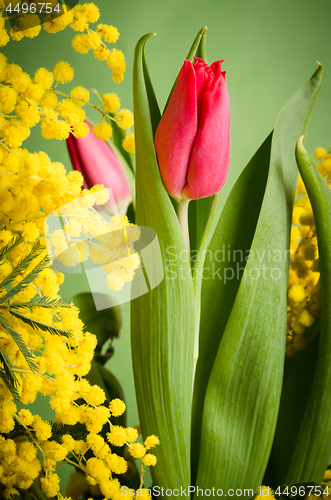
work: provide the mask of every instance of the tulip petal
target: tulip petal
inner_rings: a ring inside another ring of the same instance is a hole
[[[186,184],[186,179],[188,167],[192,149],[198,128],[198,121],[195,72],[192,65],[189,61],[185,60],[184,64],[179,74],[177,84],[156,132],[155,137],[155,147],[160,171],[163,182],[169,194],[178,199],[182,199],[182,191]]]
[[[194,57],[195,62],[193,67],[195,72],[196,78],[196,91],[198,107],[198,127],[199,124],[202,108],[204,91],[206,90],[206,87],[209,87],[209,81],[214,78],[212,77],[210,67],[201,59],[197,57]]]
[[[196,37],[190,49],[186,58],[189,61],[193,64],[194,60],[194,56],[198,56],[207,62],[206,53],[206,41],[207,27],[203,27],[199,32]],[[164,110],[164,112],[167,107],[169,102],[177,83],[178,75],[172,87],[167,100]]]
[[[68,139],[68,150],[74,169],[82,173],[84,180],[84,187],[88,189],[97,184],[102,184],[111,190],[116,203],[123,203],[127,206],[131,200],[131,197],[128,185],[118,158],[106,142],[95,137],[92,131],[92,126],[88,124],[90,130],[88,134],[85,138],[75,138],[70,135]],[[103,208],[115,208],[105,204]]]
[[[183,191],[183,196],[190,199],[194,199],[213,195],[221,189],[225,182],[228,170],[230,151],[230,110],[229,101],[225,79],[225,72],[221,72],[220,77],[214,79],[209,89],[204,92],[203,97],[202,107],[197,134],[192,151],[187,177],[187,185]]]
[[[127,178],[126,171],[127,170],[125,167],[128,167],[134,173],[134,167],[133,154],[128,152],[123,149],[122,144],[123,140],[127,135],[125,131],[121,127],[115,126],[113,128],[113,132],[110,138],[107,142],[111,147],[114,151],[119,159],[123,159],[122,165],[125,170],[124,171]],[[96,96],[101,104],[103,105],[104,101],[102,93],[96,89],[90,89]],[[114,118],[116,113],[109,113]],[[109,119],[108,122],[112,125],[111,121]],[[132,190],[130,189],[132,196]],[[130,183],[128,180],[129,185],[130,187]]]
[[[73,169],[78,171],[82,174],[83,178],[83,185],[84,189],[89,189],[88,183],[87,182],[84,176],[76,147],[76,140],[72,134],[70,134],[67,140],[67,143],[68,151],[73,168]]]

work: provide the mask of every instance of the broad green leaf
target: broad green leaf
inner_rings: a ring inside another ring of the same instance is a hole
[[[236,297],[248,253],[252,242],[264,194],[269,167],[272,134],[270,134],[252,158],[238,179],[231,192],[223,209],[210,244],[206,252],[206,257],[203,268],[203,274],[201,294],[201,310],[199,344],[199,356],[196,371],[193,402],[192,441],[196,443],[192,451],[192,464],[193,476],[196,476],[199,455],[200,433],[204,400],[208,383],[219,345]],[[234,248],[238,252],[233,255]]]
[[[331,239],[331,190],[318,172],[314,163],[299,140],[297,144],[296,153],[297,164],[304,183],[312,206],[315,222],[318,245],[321,288],[321,320],[319,344],[317,365],[312,387],[303,416],[289,466],[287,472],[286,481],[314,481],[321,484],[328,463],[331,451],[331,422],[330,418],[331,410],[330,390],[331,384],[331,251],[330,243]]]
[[[193,64],[194,58],[195,56],[199,57],[203,59],[207,62],[206,47],[206,41],[207,27],[203,27],[198,33],[194,41],[186,58],[188,60],[192,62]]]
[[[197,200],[191,200],[189,206],[189,224],[190,244],[192,259],[194,264],[194,258],[198,251],[206,226],[210,213],[213,202],[216,197],[212,196],[210,197],[204,198]]]
[[[143,69],[145,82],[148,101],[150,113],[153,135],[154,137],[156,130],[161,118],[161,115],[158,103],[150,77],[148,68],[146,60],[145,54],[143,54]]]
[[[159,461],[152,471],[154,484],[173,489],[190,483],[190,445],[191,399],[193,380],[193,358],[194,314],[193,289],[188,259],[177,260],[172,261],[171,274],[165,264],[165,276],[160,285],[131,302],[131,326],[133,366],[141,427],[144,438],[149,434],[159,435],[162,445],[154,449]],[[151,34],[140,39],[136,47],[134,60],[133,75],[134,108],[136,143],[136,223],[141,226],[146,226],[155,230],[159,240],[163,264],[169,257],[169,248],[178,256],[186,253],[183,236],[172,204],[161,180],[155,154],[149,103],[146,87],[144,68],[144,46]],[[154,262],[155,257],[148,247],[144,249],[144,261]],[[183,277],[181,280],[179,266],[183,267]]]
[[[207,60],[206,41],[207,27],[203,27],[200,31],[199,34],[201,34],[201,38],[195,54],[194,55],[202,59],[207,63],[208,63]],[[189,56],[190,58],[190,53]]]
[[[287,358],[285,362],[284,378],[276,430],[272,448],[265,477],[263,483],[275,487],[286,482],[287,475],[293,452],[300,428],[300,425],[307,405],[313,382],[316,369],[319,340],[318,334],[313,339],[307,348],[299,353],[293,358]],[[320,326],[318,319],[311,328],[314,331],[319,332]]]
[[[294,148],[297,138],[306,131],[312,109],[322,82],[323,70],[320,66],[310,81],[298,90],[287,102],[278,116],[273,135],[269,170],[266,188],[249,256],[232,310],[222,338],[208,384],[203,413],[200,454],[197,478],[197,484],[202,488],[216,487],[225,490],[231,488],[252,488],[255,492],[260,485],[267,465],[277,421],[283,374],[286,332],[288,267],[289,263],[289,242],[293,203],[298,175],[295,163]],[[218,308],[222,315],[222,303]]]

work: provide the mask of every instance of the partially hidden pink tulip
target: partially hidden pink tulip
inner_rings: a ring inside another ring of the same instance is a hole
[[[115,206],[111,199],[99,208],[113,213],[117,212],[125,214],[128,207],[132,200],[128,185],[122,167],[118,158],[109,145],[104,141],[96,137],[92,131],[92,126],[88,124],[90,130],[88,134],[85,138],[75,138],[71,133],[67,141],[67,146],[73,169],[78,171],[83,175],[84,181],[84,188],[89,189],[97,184],[103,184],[105,187],[110,188],[115,202]]]
[[[155,135],[155,147],[161,176],[166,189],[171,196],[178,199],[197,199],[210,196],[220,191],[226,179],[228,170],[230,153],[230,108],[225,76],[226,72],[221,70],[222,61],[218,61],[209,66],[200,58],[195,57],[194,65],[186,59],[181,69],[175,88],[168,105],[161,119]]]

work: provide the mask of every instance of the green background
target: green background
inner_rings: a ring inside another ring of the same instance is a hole
[[[121,98],[123,107],[132,109],[131,80],[134,46],[141,36],[149,32],[155,32],[159,35],[151,39],[147,47],[147,58],[153,83],[161,107],[163,107],[170,89],[197,32],[204,26],[208,27],[207,44],[209,63],[219,59],[225,59],[223,67],[227,72],[227,81],[231,107],[231,161],[228,179],[223,189],[224,201],[233,183],[252,155],[269,133],[283,104],[292,93],[310,78],[316,68],[316,59],[325,65],[325,81],[313,113],[306,145],[311,155],[317,146],[328,148],[331,142],[331,0],[251,0],[199,0],[95,0],[101,11],[101,22],[116,26],[120,32],[120,38],[115,46],[123,51],[126,57],[127,69],[124,82],[119,85],[114,83],[106,63],[95,60],[92,53],[84,55],[75,53],[70,44],[75,33],[69,28],[58,34],[48,34],[44,32],[34,39],[24,39],[19,42],[10,42],[3,50],[11,62],[21,65],[23,69],[31,74],[40,66],[50,69],[60,60],[70,61],[75,69],[74,82],[61,87],[69,92],[73,86],[82,85],[89,89],[94,87],[103,92],[116,91]],[[107,365],[119,379],[124,389],[127,403],[129,424],[134,425],[138,420],[135,402],[131,363],[129,337],[129,303],[122,307],[124,321],[120,339],[115,341],[115,356]],[[54,161],[61,161],[70,170],[70,164],[64,142],[42,140],[37,126],[25,144],[31,150],[45,150]],[[67,297],[89,289],[84,276],[70,275],[62,287],[62,294]],[[87,109],[89,118],[96,121],[98,117]]]

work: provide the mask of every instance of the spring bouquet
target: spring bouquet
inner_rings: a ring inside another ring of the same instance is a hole
[[[330,492],[331,422],[330,414],[331,298],[330,242],[331,238],[331,155],[322,148],[316,149],[317,167],[303,146],[309,119],[322,82],[323,68],[320,62],[312,78],[285,103],[270,134],[246,166],[222,207],[222,189],[228,172],[230,153],[230,106],[222,60],[207,64],[205,27],[198,34],[184,62],[161,115],[146,62],[145,45],[152,34],[142,37],[136,46],[133,70],[134,113],[122,107],[117,92],[102,93],[77,86],[65,94],[60,85],[72,81],[73,69],[67,61],[59,61],[52,70],[40,67],[32,77],[0,54],[0,200],[0,496],[6,498],[61,499],[143,497],[205,496],[327,498]],[[1,0],[0,44],[37,36],[42,28],[52,34],[69,27],[77,32],[71,46],[82,55],[92,50],[97,60],[106,61],[115,83],[121,83],[126,65],[123,53],[112,47],[119,35],[116,27],[97,23],[100,9],[92,3],[70,6],[54,4],[44,17],[33,11],[29,2],[15,6]],[[66,273],[82,265],[94,275],[100,268],[111,296],[130,289],[132,356],[140,426],[127,427],[124,416],[125,404],[119,383],[104,365],[113,352],[106,341],[118,334],[120,323],[119,311],[107,294],[80,294],[68,301],[58,294]],[[74,171],[68,172],[41,151],[32,153],[21,146],[38,123],[45,139],[66,140]],[[52,422],[42,418],[31,406],[39,393],[48,397],[47,404],[55,414]],[[65,493],[56,467],[64,463],[74,467]],[[93,125],[84,112],[91,107],[101,114],[101,122]],[[152,487],[144,487],[144,473],[152,470]],[[4,21],[9,11],[12,26],[9,32]]]

